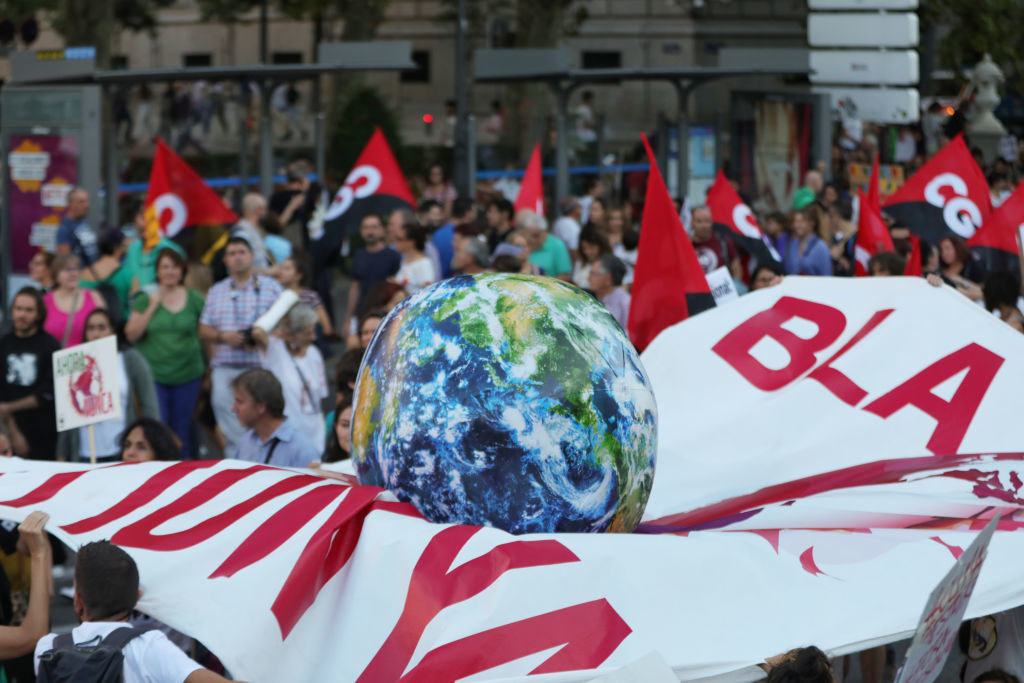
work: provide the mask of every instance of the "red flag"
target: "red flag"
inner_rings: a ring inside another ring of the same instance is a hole
[[[514,211],[517,212],[521,209],[527,209],[536,213],[540,216],[544,216],[544,200],[542,180],[541,153],[540,145],[538,142],[534,148],[525,171],[514,206]]]
[[[858,231],[856,236],[854,252],[855,258],[855,276],[865,276],[870,274],[867,269],[868,262],[873,255],[883,251],[894,251],[894,246],[887,225],[882,217],[879,205],[879,161],[876,153],[873,163],[867,194],[858,188],[859,200],[859,208]]]
[[[331,264],[337,255],[342,242],[351,234],[357,231],[363,218],[370,213],[385,216],[395,209],[411,209],[415,207],[415,200],[386,138],[380,128],[376,128],[369,141],[325,212],[323,234],[318,238],[312,253],[319,265]]]
[[[967,244],[983,262],[990,273],[999,270],[1016,271],[1019,267],[1019,230],[1024,224],[1024,182],[1022,182],[1006,200],[990,214],[985,222],[971,238],[967,240]]]
[[[921,249],[920,244],[920,238],[915,235],[910,235],[911,247],[911,251],[906,262],[903,275],[908,276],[921,277],[923,274]]]
[[[655,160],[646,136],[642,136],[650,165],[640,240],[631,293],[632,297],[627,328],[631,341],[641,352],[664,329],[713,306],[714,299],[692,244],[684,229]]]
[[[916,234],[935,245],[945,236],[955,235],[965,239],[971,238],[988,217],[991,210],[991,202],[986,180],[963,140],[959,134],[905,182],[885,203],[885,212]]]
[[[148,246],[157,243],[161,232],[171,238],[187,226],[230,224],[238,221],[238,217],[186,162],[181,159],[165,142],[158,138],[145,203],[146,232],[144,240]]]
[[[781,263],[781,258],[775,249],[766,239],[751,210],[741,199],[726,177],[720,169],[713,184],[707,193],[706,203],[711,213],[714,229],[721,235],[726,236],[754,257],[759,264]]]

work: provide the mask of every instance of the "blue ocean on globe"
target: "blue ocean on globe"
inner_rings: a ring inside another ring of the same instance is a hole
[[[631,342],[603,305],[575,286],[552,278],[515,274],[481,274],[444,280],[403,301],[384,319],[365,353],[356,388],[353,411],[353,460],[360,483],[384,487],[412,504],[431,521],[493,526],[513,533],[631,531],[639,524],[651,489],[655,467],[657,411],[649,381]]]

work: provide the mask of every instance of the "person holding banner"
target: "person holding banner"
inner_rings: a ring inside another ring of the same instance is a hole
[[[162,418],[174,432],[183,445],[183,452],[187,458],[192,455],[191,438],[192,420],[205,367],[202,345],[199,336],[199,322],[206,303],[200,293],[184,286],[188,265],[177,251],[165,247],[156,258],[157,286],[146,293],[140,293],[133,302],[133,311],[125,327],[125,336],[138,350],[149,364],[153,374]]]
[[[983,301],[983,292],[978,284],[984,279],[980,264],[975,261],[969,249],[961,238],[951,235],[947,235],[940,239],[938,244],[940,261],[939,267],[941,279],[956,289],[973,301]]]
[[[75,611],[81,622],[68,636],[44,635],[35,646],[35,664],[37,675],[41,672],[50,676],[46,680],[56,680],[59,659],[49,658],[46,654],[100,642],[109,644],[116,641],[123,656],[123,679],[127,681],[152,681],[156,683],[213,683],[228,680],[194,662],[159,629],[126,631],[131,625],[128,621],[141,594],[139,572],[135,561],[124,550],[108,541],[97,541],[81,546],[76,557],[74,605]]]
[[[34,287],[28,286],[18,291],[13,300],[11,310],[11,332],[0,338],[0,418],[6,422],[10,432],[11,445],[15,454],[33,459],[53,460],[55,456],[57,435],[55,422],[52,359],[52,354],[60,349],[59,342],[43,329],[47,315],[42,293]]]
[[[23,622],[18,626],[0,626],[0,660],[12,659],[30,653],[39,639],[45,635],[49,621],[50,591],[52,580],[52,549],[44,527],[49,518],[46,513],[35,511],[28,515],[18,527],[19,537],[19,545],[23,544],[31,560],[31,578],[28,607]]]
[[[113,462],[122,460],[120,438],[125,429],[125,425],[133,423],[139,417],[159,418],[159,410],[153,376],[146,361],[138,351],[128,346],[122,336],[117,333],[109,313],[104,309],[96,309],[90,313],[86,320],[84,341],[88,342],[114,335],[118,337],[118,375],[116,379],[120,387],[121,415],[92,425],[61,432],[58,438],[58,458],[65,461],[90,462],[92,455],[88,431],[91,427],[94,431],[96,462]]]
[[[47,315],[45,319],[44,328],[49,334],[60,341],[62,349],[82,343],[86,316],[97,308],[105,308],[106,304],[102,296],[98,292],[80,287],[81,262],[78,256],[72,253],[60,254],[55,258],[53,269],[57,283],[56,288],[45,295],[44,300]]]

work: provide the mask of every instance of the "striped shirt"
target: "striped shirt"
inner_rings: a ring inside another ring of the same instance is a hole
[[[215,284],[208,292],[204,309],[200,317],[200,323],[213,327],[220,332],[250,330],[257,318],[269,309],[284,290],[275,279],[262,275],[254,275],[241,287],[230,277]],[[210,367],[259,367],[260,357],[256,350],[249,348],[237,349],[225,344],[217,344]]]

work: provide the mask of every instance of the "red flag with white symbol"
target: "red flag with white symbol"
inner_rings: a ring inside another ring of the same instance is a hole
[[[971,238],[987,219],[991,211],[991,202],[986,179],[971,154],[962,136],[958,135],[905,182],[886,202],[883,208],[886,214],[932,244],[937,244],[943,237],[953,235],[966,240]]]
[[[1019,269],[1019,244],[1020,230],[1024,225],[1024,182],[1022,182],[1006,200],[990,214],[987,220],[967,242],[974,252],[984,263],[988,271],[1005,270],[1016,273]]]
[[[764,235],[751,210],[741,199],[726,177],[720,169],[714,183],[708,191],[706,202],[711,214],[714,229],[722,236],[732,240],[735,244],[754,256],[759,264],[781,263],[781,257]]]
[[[199,225],[231,224],[238,221],[238,217],[186,162],[179,157],[164,141],[158,138],[145,203],[145,216],[146,222],[145,241],[148,246],[159,241],[161,233],[172,238],[184,228]]]
[[[324,233],[313,245],[313,256],[319,264],[326,265],[334,261],[344,240],[357,231],[364,217],[370,214],[376,214],[385,218],[396,209],[414,209],[415,200],[395,157],[381,129],[377,127],[342,185],[327,208],[324,219]]]

